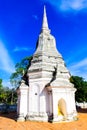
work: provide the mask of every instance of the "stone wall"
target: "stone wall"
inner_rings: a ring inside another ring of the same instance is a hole
[[[77,109],[78,107],[83,108],[87,108],[87,102],[82,102],[80,103],[76,102]]]

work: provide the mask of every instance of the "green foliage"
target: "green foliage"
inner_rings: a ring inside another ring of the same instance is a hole
[[[70,80],[74,85],[74,86],[77,90],[75,94],[75,97],[76,101],[80,102],[87,101],[87,81],[83,81],[85,80],[81,77],[77,76],[72,76],[70,79]]]
[[[2,84],[2,79],[0,79],[0,103],[13,104],[17,102],[17,94],[15,90],[16,89],[11,88],[13,89],[7,88],[9,87],[4,87]]]
[[[2,83],[2,79],[0,79],[0,88],[4,87],[3,86]]]
[[[20,62],[15,65],[15,72],[11,74],[13,75],[10,76],[10,81],[13,86],[18,87],[21,80],[21,78],[25,77],[27,70],[31,63],[32,56],[28,57],[26,57],[21,60]]]
[[[14,89],[10,89],[7,87],[2,87],[4,88],[0,88],[0,103],[13,104],[15,104],[17,101],[17,94],[15,90]]]

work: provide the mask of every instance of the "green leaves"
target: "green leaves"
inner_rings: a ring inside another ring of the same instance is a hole
[[[20,62],[15,65],[15,72],[11,74],[13,75],[10,76],[10,81],[13,86],[18,87],[19,85],[20,80],[21,82],[21,78],[22,78],[26,75],[27,71],[27,70],[29,67],[31,63],[32,56],[28,57],[26,57],[21,60]]]
[[[3,86],[2,83],[2,79],[0,79],[0,88],[4,87]]]
[[[12,104],[16,104],[17,100],[17,94],[15,89],[11,89],[7,87],[2,87],[4,88],[0,88],[0,103]]]
[[[77,87],[77,90],[75,94],[76,101],[80,102],[87,101],[87,81],[83,81],[85,80],[81,77],[77,76],[72,76],[70,79],[70,80],[74,85],[76,89]]]

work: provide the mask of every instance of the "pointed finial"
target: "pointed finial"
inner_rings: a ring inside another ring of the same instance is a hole
[[[46,30],[47,31],[48,30],[49,31],[47,18],[46,11],[46,7],[44,5],[44,11],[42,24],[42,31]]]

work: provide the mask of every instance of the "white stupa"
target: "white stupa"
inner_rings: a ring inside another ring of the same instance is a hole
[[[50,29],[49,29],[47,20],[46,11],[45,7],[44,6],[44,11],[42,25],[41,32],[39,36],[38,41],[37,48],[34,54],[33,53],[33,58],[31,62],[31,66],[29,68],[27,72],[27,74],[29,81],[29,86],[24,83],[26,82],[22,80],[22,81],[17,91],[18,95],[18,121],[30,120],[39,121],[57,121],[55,122],[72,120],[76,119],[77,114],[76,110],[75,101],[75,93],[76,89],[75,89],[73,84],[71,83],[70,82],[70,74],[68,70],[65,65],[65,63],[63,59],[61,54],[58,51],[56,47],[56,41],[54,37],[50,33]]]

